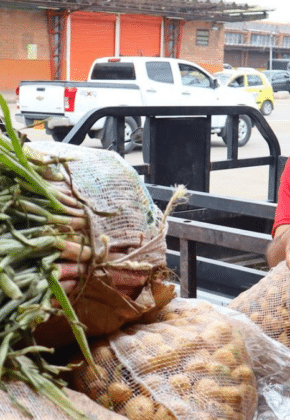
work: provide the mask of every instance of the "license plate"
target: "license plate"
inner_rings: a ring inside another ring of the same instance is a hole
[[[45,123],[41,120],[34,120],[34,129],[37,130],[44,130],[45,126]]]

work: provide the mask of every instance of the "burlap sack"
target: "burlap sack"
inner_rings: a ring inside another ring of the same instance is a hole
[[[18,381],[11,381],[5,384],[10,395],[0,389],[0,420],[27,420],[29,417],[28,413],[25,413],[21,408],[16,406],[16,402],[21,405],[33,416],[33,420],[70,420],[73,418],[61,410],[49,400],[43,396],[35,392],[25,383]],[[79,412],[85,414],[87,420],[124,420],[126,417],[117,414],[92,401],[92,400],[85,395],[67,388],[64,391],[71,401],[72,405],[77,408]]]

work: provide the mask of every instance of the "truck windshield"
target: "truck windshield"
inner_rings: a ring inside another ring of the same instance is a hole
[[[91,80],[135,80],[136,78],[134,67],[135,66],[131,63],[110,62],[112,63],[98,63],[94,66],[91,77]]]

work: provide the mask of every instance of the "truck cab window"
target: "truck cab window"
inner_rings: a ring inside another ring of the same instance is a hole
[[[162,62],[148,61],[150,62],[146,62],[146,69],[148,77],[148,78],[157,82],[174,84],[173,83],[173,76],[171,68],[170,63],[166,62]]]
[[[136,78],[135,71],[133,63],[127,63],[114,62],[110,63],[100,63],[96,64],[92,72],[91,80],[135,80]]]
[[[229,85],[231,87],[244,87],[245,85],[244,80],[244,76],[238,76],[240,77],[236,77]]]
[[[182,83],[185,86],[197,87],[210,88],[211,84],[209,78],[203,73],[194,67],[186,64],[179,63],[179,67]]]

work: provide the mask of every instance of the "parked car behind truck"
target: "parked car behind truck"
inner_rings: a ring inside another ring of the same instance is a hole
[[[284,91],[288,91],[290,94],[290,72],[285,70],[267,70],[263,72],[269,80],[272,86],[274,92]]]
[[[225,105],[230,106],[245,105],[257,108],[252,96],[245,92],[237,92],[233,93],[232,89],[219,85],[214,77],[204,69],[196,64],[188,61],[170,58],[142,57],[108,57],[98,59],[93,62],[86,82],[58,81],[21,81],[19,89],[19,105],[20,113],[16,114],[16,119],[28,125],[41,121],[45,121],[45,130],[57,141],[62,141],[67,134],[81,118],[90,110],[111,106],[168,106]],[[100,138],[104,148],[110,147],[112,141],[113,119],[109,117],[98,120],[89,132],[89,136],[93,138]],[[127,117],[125,121],[125,152],[131,151],[135,146],[133,134],[138,128],[144,126],[141,118]],[[212,132],[221,136],[227,143],[227,115],[221,115],[212,117]],[[239,133],[239,146],[246,144],[250,137],[252,125],[248,116],[240,116]]]
[[[244,90],[252,94],[256,102],[258,107],[263,115],[270,115],[274,107],[274,103],[273,90],[269,81],[267,77],[263,73],[258,71],[253,68],[237,68],[239,69],[225,70],[214,74],[218,79],[221,84],[226,86],[231,87],[237,90]]]

